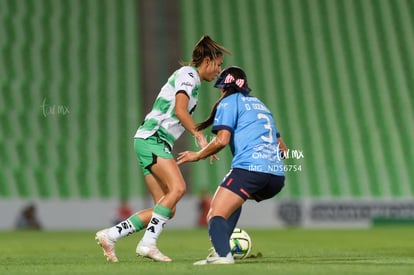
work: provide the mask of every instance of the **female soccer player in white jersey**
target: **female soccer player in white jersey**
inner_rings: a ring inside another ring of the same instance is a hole
[[[240,216],[242,204],[248,199],[259,201],[271,198],[280,192],[284,185],[284,173],[282,157],[286,147],[277,130],[272,113],[258,98],[249,95],[250,90],[248,86],[246,76],[243,70],[237,67],[229,67],[221,72],[214,86],[222,90],[222,95],[215,105],[209,117],[197,126],[197,130],[202,130],[213,124],[212,132],[216,134],[215,138],[206,146],[197,152],[188,151],[180,153],[177,164],[201,160],[216,153],[229,144],[233,155],[231,169],[217,189],[212,201],[208,216],[208,232],[215,251],[205,259],[194,264],[233,264],[234,260],[230,251],[229,238]]]
[[[185,64],[171,75],[156,99],[151,111],[146,116],[144,121],[135,134],[134,147],[145,178],[146,185],[152,195],[155,206],[153,208],[141,210],[127,219],[112,227],[98,231],[95,238],[102,247],[107,261],[118,262],[115,252],[115,242],[124,237],[146,228],[145,233],[135,250],[138,255],[150,258],[154,260],[167,262],[172,260],[160,252],[156,244],[157,240],[167,221],[174,216],[176,205],[186,191],[186,185],[179,168],[171,152],[175,141],[187,130],[194,136],[202,148],[208,144],[202,132],[197,130],[191,115],[195,111],[201,81],[213,81],[220,72],[224,53],[231,54],[228,50],[214,41],[208,36],[203,36],[193,49],[192,60],[189,64]]]

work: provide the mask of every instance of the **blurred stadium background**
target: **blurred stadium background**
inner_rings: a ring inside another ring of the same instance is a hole
[[[110,222],[119,200],[127,199],[135,210],[150,204],[133,148],[133,135],[166,79],[179,65],[179,61],[190,61],[193,46],[204,33],[232,51],[232,56],[226,56],[224,66],[237,65],[245,69],[254,94],[263,100],[274,113],[279,128],[289,148],[304,155],[286,160],[287,167],[300,167],[300,171],[287,171],[287,185],[278,197],[260,206],[249,202],[241,221],[244,225],[271,226],[290,224],[303,225],[367,225],[374,218],[414,220],[414,1],[402,0],[153,0],[0,0],[0,221],[0,229],[11,229],[21,206],[33,201],[38,205],[40,218],[46,228],[99,228]],[[179,206],[178,214],[171,226],[195,226],[199,194],[205,190],[212,192],[229,169],[231,156],[227,150],[220,154],[220,161],[210,166],[207,161],[183,166],[189,192]],[[205,118],[219,94],[209,83],[203,84],[195,117],[196,121]],[[195,146],[190,136],[185,135],[175,147],[176,152]],[[269,224],[257,220],[257,214],[273,217]]]

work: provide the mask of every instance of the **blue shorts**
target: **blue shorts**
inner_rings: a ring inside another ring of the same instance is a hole
[[[242,169],[237,168],[233,168],[225,177],[220,186],[225,188],[239,195],[244,200],[250,199],[254,199],[258,202],[264,200],[272,198],[280,192],[284,185],[285,177],[266,173],[258,172],[254,172]]]

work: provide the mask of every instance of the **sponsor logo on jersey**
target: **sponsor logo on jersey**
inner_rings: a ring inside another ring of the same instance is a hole
[[[182,82],[180,86],[184,86],[193,87],[193,84],[189,82]]]

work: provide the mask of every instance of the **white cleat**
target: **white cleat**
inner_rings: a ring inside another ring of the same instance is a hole
[[[102,230],[97,232],[95,238],[97,242],[102,248],[104,252],[104,256],[106,257],[108,261],[114,262],[118,262],[118,258],[116,257],[115,250],[115,241],[111,240],[108,236],[107,233],[108,229],[104,229]]]
[[[210,252],[210,255],[206,258],[208,259],[198,261],[193,263],[193,265],[199,265],[218,264],[234,264],[235,262],[233,257],[230,253],[225,257],[214,256],[210,256],[211,254]]]
[[[160,252],[158,248],[154,245],[144,245],[141,240],[137,246],[136,251],[136,252],[138,256],[140,256],[152,259],[155,261],[166,262],[171,262],[172,260],[167,256]]]
[[[215,250],[214,246],[213,248],[212,246],[209,250],[209,254],[208,254],[207,258],[214,257],[219,257],[219,256]]]

